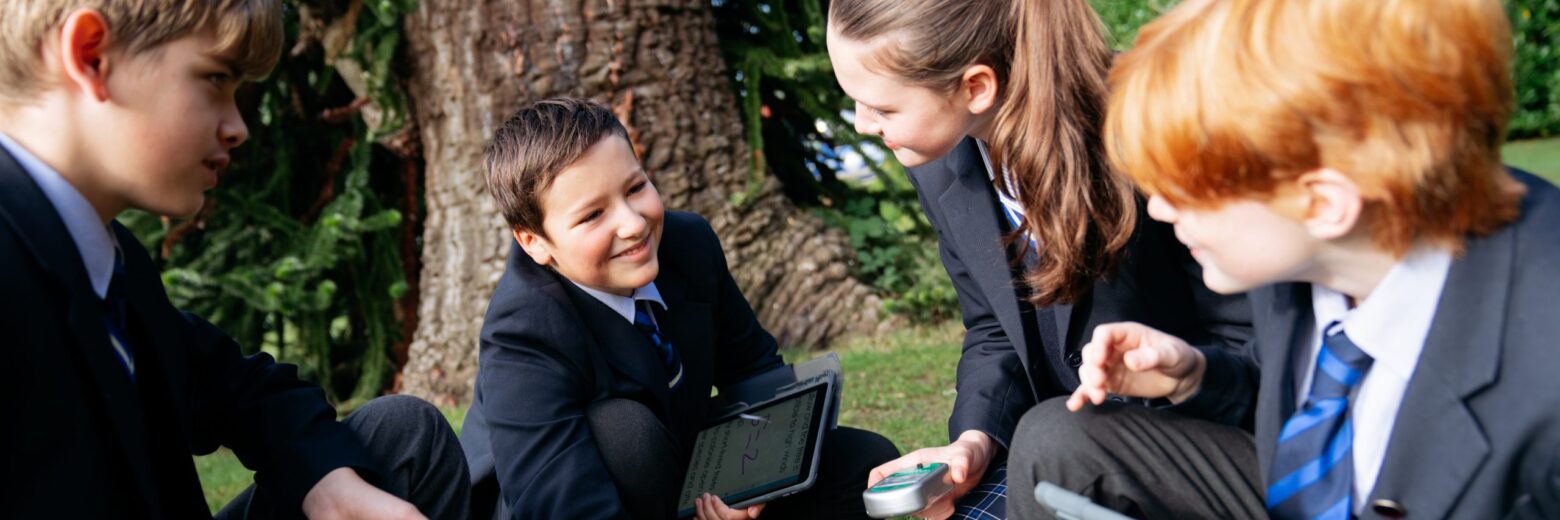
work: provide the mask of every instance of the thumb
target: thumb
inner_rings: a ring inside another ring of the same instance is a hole
[[[969,460],[968,456],[960,455],[951,458],[948,462],[950,469],[950,473],[951,479],[954,484],[960,484],[964,482],[968,476],[968,470]]]
[[[751,506],[746,509],[747,516],[750,518],[758,518],[762,512],[765,506],[764,504],[759,504],[757,505]]]

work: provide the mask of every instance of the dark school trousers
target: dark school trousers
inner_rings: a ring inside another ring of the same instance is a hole
[[[1008,462],[1009,484],[1008,512],[1013,519],[1045,519],[1056,518],[1036,501],[1033,488],[1042,480],[1084,496],[1105,507],[1135,518],[1210,518],[1233,519],[1266,518],[1264,490],[1252,434],[1240,429],[1157,409],[1111,401],[1075,412],[1065,409],[1065,396],[1044,401],[1025,414],[1016,429]]]
[[[649,409],[637,402],[625,399],[607,399],[590,406],[586,413],[593,437],[617,489],[624,508],[637,518],[669,518],[675,514],[688,457],[682,453],[674,436]],[[809,489],[767,504],[761,516],[765,519],[821,520],[866,518],[862,496],[870,469],[898,457],[897,447],[878,433],[839,426],[826,434],[820,456],[817,481]],[[508,519],[510,514],[499,496],[487,497],[477,496],[478,505],[495,504],[492,519]]]
[[[348,415],[342,422],[358,435],[385,474],[380,488],[413,504],[430,520],[463,520],[470,517],[471,485],[464,455],[456,436],[444,417],[434,406],[416,397],[393,395],[374,399]],[[215,515],[217,520],[304,519],[301,509],[275,504],[263,486],[251,485]]]

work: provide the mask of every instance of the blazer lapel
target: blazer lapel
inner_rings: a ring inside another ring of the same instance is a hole
[[[0,218],[15,228],[25,247],[69,296],[68,316],[73,348],[77,349],[94,381],[98,384],[109,416],[138,490],[154,517],[160,515],[154,488],[142,406],[139,391],[109,343],[101,301],[91,289],[85,268],[65,226],[41,189],[10,155],[0,149]]]
[[[656,285],[667,305],[665,319],[661,325],[666,336],[672,343],[685,368],[684,380],[680,388],[702,392],[702,398],[708,398],[708,387],[712,384],[713,372],[715,366],[711,325],[715,323],[711,303],[689,299],[688,282],[687,277],[663,263],[661,272],[656,281]]]
[[[649,390],[655,397],[662,410],[669,410],[669,391],[661,364],[647,338],[622,316],[566,280],[561,280],[560,284],[578,309],[583,320],[589,327],[602,355],[615,370]]]
[[[983,290],[1004,331],[1012,341],[1016,352],[1026,371],[1031,366],[1018,298],[1018,293],[1008,255],[1001,242],[1002,232],[996,220],[998,212],[983,160],[973,139],[967,138],[950,153],[948,164],[954,180],[937,200],[949,222],[950,233],[945,237],[958,242],[960,257]],[[1060,331],[1065,334],[1064,324],[1071,315],[1069,305],[1067,311],[1058,310],[1056,315]],[[1036,391],[1031,380],[1031,391]]]
[[[1497,379],[1515,252],[1515,235],[1510,227],[1482,239],[1470,241],[1466,255],[1452,264],[1424,349],[1403,397],[1380,473],[1371,494],[1371,500],[1384,499],[1396,501],[1416,518],[1446,518],[1490,452],[1489,440],[1465,400]]]
[[[1262,392],[1258,392],[1258,409],[1255,420],[1256,442],[1263,477],[1268,476],[1277,443],[1277,437],[1283,425],[1296,409],[1296,371],[1310,363],[1302,361],[1304,349],[1312,339],[1310,322],[1314,320],[1311,308],[1311,293],[1309,284],[1297,283],[1283,283],[1249,292],[1254,311],[1257,356],[1259,360]]]
[[[161,379],[161,385],[155,388],[165,391],[172,415],[181,421],[179,433],[183,442],[185,433],[191,431],[190,399],[186,392],[188,373],[183,369],[186,365],[180,362],[188,357],[182,339],[175,333],[182,328],[168,321],[183,319],[177,312],[166,312],[173,306],[167,299],[156,267],[145,254],[128,253],[132,250],[139,251],[139,247],[126,247],[126,273],[121,279],[131,287],[125,291],[129,321],[141,324],[142,338],[145,344],[136,343],[138,373],[157,374]],[[135,240],[134,236],[116,222],[112,229],[121,244]]]

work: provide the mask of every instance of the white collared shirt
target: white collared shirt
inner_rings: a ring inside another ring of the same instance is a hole
[[[604,304],[623,317],[632,324],[636,313],[636,302],[640,300],[646,300],[660,305],[664,311],[667,307],[654,282],[648,284],[635,290],[629,298],[601,291],[570,280],[569,281],[591,296]],[[655,321],[653,313],[650,318]]]
[[[1341,321],[1349,339],[1374,360],[1357,389],[1349,410],[1353,430],[1354,502],[1356,512],[1362,511],[1379,473],[1399,408],[1426,341],[1452,261],[1450,253],[1440,248],[1419,245],[1394,265],[1369,296],[1353,309],[1349,309],[1347,295],[1316,284],[1311,285],[1315,320],[1310,351],[1305,358],[1309,366],[1297,390],[1297,408],[1302,407],[1309,390],[1323,331],[1332,321]]]
[[[1023,203],[1010,196],[1005,190],[995,189],[999,201],[1005,212],[1018,222],[1022,224],[1025,213]],[[983,141],[975,139],[977,145],[989,178],[995,188],[995,171],[990,156],[988,145]],[[1009,169],[1004,167],[1003,172],[1005,184],[1009,190],[1016,190],[1018,186],[1016,180]],[[1034,238],[1026,230],[1025,235],[1034,243]]]
[[[0,133],[0,146],[14,158],[41,189],[62,220],[80,255],[92,288],[99,298],[105,298],[113,273],[116,241],[95,210],[80,192],[55,170],[3,133]]]

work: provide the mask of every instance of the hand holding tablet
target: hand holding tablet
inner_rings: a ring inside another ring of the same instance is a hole
[[[832,396],[834,379],[822,377],[781,393],[773,399],[723,416],[698,434],[679,500],[678,517],[689,517],[695,514],[695,499],[706,493],[716,496],[733,509],[740,509],[808,489],[816,481],[819,454],[823,437],[834,414]]]

